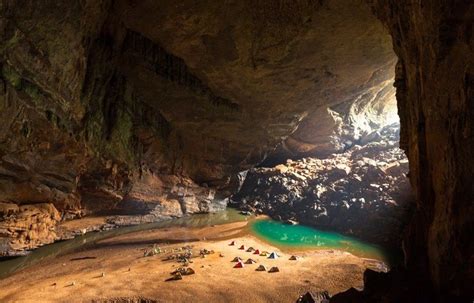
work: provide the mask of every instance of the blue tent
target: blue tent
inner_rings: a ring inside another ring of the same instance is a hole
[[[278,257],[278,255],[274,252],[272,252],[268,257],[268,259],[277,259]]]

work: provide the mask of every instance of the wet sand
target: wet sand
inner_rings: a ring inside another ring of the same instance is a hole
[[[247,222],[237,222],[209,227],[197,228],[184,228],[176,227],[131,233],[101,241],[93,247],[41,262],[0,281],[0,302],[86,302],[108,300],[115,298],[145,298],[163,302],[294,302],[298,296],[309,290],[317,291],[328,290],[331,294],[343,291],[351,287],[362,288],[363,270],[378,263],[340,251],[283,251],[249,234],[246,226]],[[193,246],[193,251],[196,256],[200,249],[214,250],[215,254],[193,258],[190,266],[197,272],[193,275],[183,276],[183,280],[165,282],[171,272],[182,265],[173,260],[164,261],[167,255],[175,254],[170,252],[148,257],[143,257],[145,249],[148,249],[158,242],[160,247],[169,251],[188,245]],[[274,260],[237,249],[242,244],[267,251],[275,251],[281,256]],[[234,270],[232,259],[236,256],[255,259],[258,263]],[[269,267],[278,266],[281,271],[277,273],[259,272],[254,270],[261,264]],[[288,260],[293,253],[302,257],[296,261]],[[230,240],[235,240],[236,246],[228,246]]]
[[[84,229],[90,229],[91,226],[95,226],[99,227],[105,225],[106,223],[107,217],[105,216],[96,216],[94,217],[86,217],[79,219],[65,221],[60,223],[59,225],[59,229],[60,229],[67,232],[75,232]]]

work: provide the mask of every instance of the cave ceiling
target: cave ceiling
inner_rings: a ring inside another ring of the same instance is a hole
[[[334,149],[325,141],[337,125],[328,114],[328,108],[345,118],[355,100],[373,100],[393,92],[392,82],[395,59],[389,34],[372,13],[368,5],[359,1],[326,1],[180,1],[77,1],[46,1],[40,5],[26,1],[5,2],[2,7],[1,31],[4,43],[1,50],[3,119],[8,125],[1,134],[4,175],[10,177],[2,183],[11,185],[11,178],[20,178],[27,188],[47,187],[68,194],[105,186],[104,192],[125,194],[144,173],[186,176],[198,183],[221,187],[229,184],[232,175],[259,163],[282,141],[291,139],[296,150]],[[27,177],[17,175],[12,167],[24,165],[28,162]],[[28,200],[32,197],[19,197],[10,190],[4,200]]]

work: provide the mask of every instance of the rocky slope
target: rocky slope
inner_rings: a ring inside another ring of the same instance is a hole
[[[324,159],[312,158],[305,158],[295,161],[290,160],[272,168],[256,168],[248,171],[242,187],[238,193],[232,197],[232,202],[241,209],[254,212],[267,214],[277,219],[300,223],[326,229],[338,231],[386,246],[400,247],[401,235],[409,214],[409,209],[413,199],[408,179],[408,162],[402,150],[398,149],[398,125],[386,126],[378,135],[373,135],[374,140],[362,146],[356,145],[343,153],[334,154]]]

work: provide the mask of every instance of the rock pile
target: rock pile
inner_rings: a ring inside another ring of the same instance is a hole
[[[276,219],[291,222],[295,221],[321,228],[326,228],[357,236],[376,243],[391,245],[398,243],[401,229],[404,225],[410,198],[410,188],[407,176],[408,170],[408,162],[402,150],[398,148],[398,129],[394,124],[385,128],[373,137],[377,139],[364,145],[355,145],[343,153],[330,155],[327,159],[305,158],[295,161],[291,160],[271,168],[256,168],[249,171],[240,192],[232,197],[232,203],[243,210],[266,214]]]

